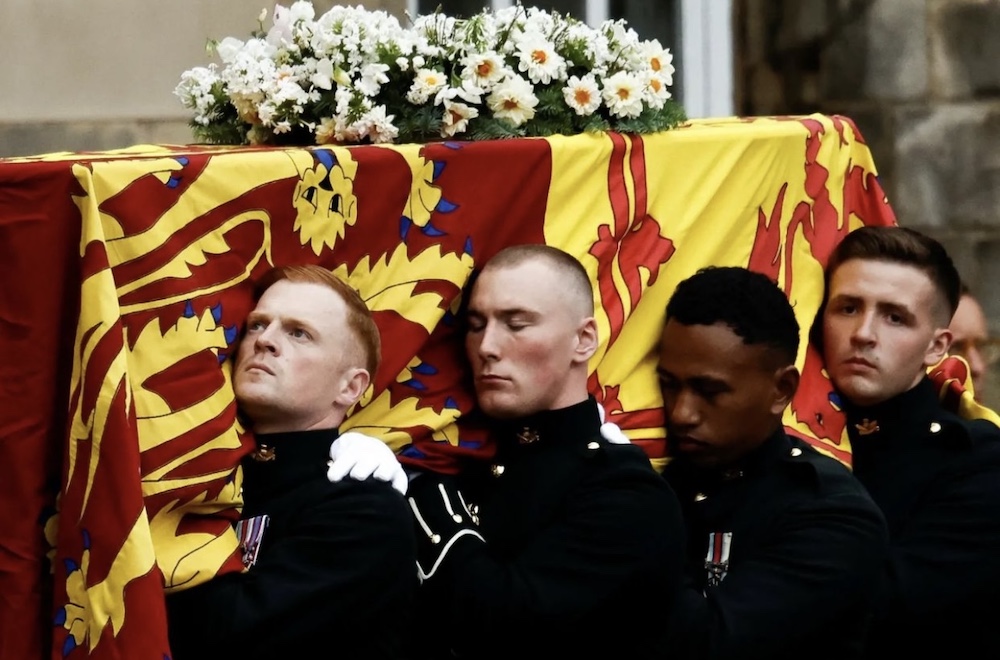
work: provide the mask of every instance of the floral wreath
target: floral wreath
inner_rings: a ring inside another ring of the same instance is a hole
[[[211,144],[338,144],[424,142],[445,139],[475,140],[606,131],[649,133],[669,129],[685,119],[682,107],[670,98],[674,71],[671,52],[656,40],[642,40],[623,20],[605,21],[597,28],[558,13],[518,5],[495,11],[485,10],[465,20],[437,12],[416,17],[407,28],[385,11],[337,5],[317,18],[312,3],[300,0],[287,7],[275,5],[270,28],[265,31],[266,9],[258,16],[259,27],[246,42],[232,37],[209,43],[209,51],[222,61],[184,71],[174,93],[193,114],[191,125],[196,139]]]

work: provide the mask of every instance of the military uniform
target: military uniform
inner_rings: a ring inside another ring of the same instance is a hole
[[[679,456],[668,464],[663,474],[680,498],[688,534],[686,584],[676,609],[663,658],[688,658],[845,660],[860,657],[877,578],[885,557],[887,538],[885,523],[878,509],[846,467],[779,429],[760,447],[738,464],[722,469],[700,469]]]
[[[1000,429],[985,420],[965,420],[943,409],[933,383],[926,378],[913,389],[873,408],[859,408],[845,403],[855,473],[883,511],[890,531],[890,557],[883,577],[868,657],[905,657],[909,654],[946,651],[949,657],[1000,657],[1000,513]]]
[[[326,473],[330,444],[339,436],[334,429],[257,436],[263,450],[244,461],[244,520],[267,514],[270,521],[261,538],[256,562],[247,572],[223,574],[199,586],[167,596],[168,628],[174,659],[307,657],[306,649],[323,648],[330,657],[401,659],[404,639],[408,634],[417,582],[415,571],[415,544],[411,514],[403,497],[388,484],[377,480],[329,482]]]
[[[466,468],[455,481],[429,473],[412,480],[409,491],[418,525],[418,562],[423,580],[419,593],[421,624],[416,636],[422,658],[601,658],[662,658],[661,637],[680,578],[683,550],[682,525],[676,497],[651,466],[646,454],[636,446],[611,444],[601,437],[597,403],[592,399],[564,409],[540,413],[499,427],[497,456],[492,464]]]

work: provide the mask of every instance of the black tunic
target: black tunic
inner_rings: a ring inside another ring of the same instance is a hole
[[[666,466],[664,475],[681,500],[688,536],[686,587],[676,609],[664,658],[793,659],[847,660],[860,657],[878,576],[886,553],[887,535],[883,518],[874,503],[845,466],[779,429],[760,447],[738,464],[715,470],[701,469],[678,457]],[[723,543],[728,532],[728,557]]]
[[[1000,616],[1000,429],[986,420],[965,420],[943,409],[932,381],[925,379],[913,389],[879,406],[868,408],[846,407],[855,474],[866,486],[887,519],[890,535],[890,556],[884,572],[869,653],[870,658],[915,656],[942,650],[950,657],[1000,657],[1000,634],[996,631]]]
[[[221,575],[204,584],[167,596],[169,634],[174,660],[197,658],[265,658],[296,657],[297,652],[320,646],[335,658],[401,658],[404,638],[408,633],[416,585],[414,537],[410,511],[403,497],[387,483],[373,480],[330,483],[326,476],[329,447],[338,434],[335,429],[258,436],[258,443],[274,447],[276,457],[271,462],[244,461],[244,519],[267,513],[271,521],[263,537],[257,563],[246,572]]]
[[[422,623],[419,635],[426,646],[421,657],[602,659],[662,657],[662,631],[680,580],[683,551],[682,525],[677,499],[638,446],[608,444],[600,435],[600,421],[594,400],[543,413],[498,427],[498,452],[493,464],[468,468],[457,481],[472,510],[478,512],[478,531],[485,541],[473,536],[460,537],[435,574],[420,588]],[[420,498],[418,483],[430,475],[418,477],[410,489]]]

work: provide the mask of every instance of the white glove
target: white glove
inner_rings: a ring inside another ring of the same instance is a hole
[[[603,438],[612,444],[630,444],[630,440],[624,433],[618,425],[612,422],[605,422],[606,414],[604,407],[598,402],[598,410],[601,423],[600,432]]]
[[[327,476],[330,482],[339,482],[346,476],[358,480],[362,480],[372,477],[381,481],[390,482],[394,489],[405,495],[407,490],[408,478],[401,464],[392,449],[382,440],[358,432],[350,431],[340,435],[331,445],[329,466]]]

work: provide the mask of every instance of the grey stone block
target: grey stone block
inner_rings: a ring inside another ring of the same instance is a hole
[[[949,229],[1000,228],[1000,102],[970,104],[939,104],[900,109],[895,122],[896,139],[893,206],[902,223]]]
[[[867,69],[865,77],[864,92],[869,98],[899,100],[918,99],[927,92],[929,80],[927,44],[927,13],[926,0],[878,0],[872,3],[868,13],[867,36]]]
[[[936,97],[953,99],[1000,93],[1000,3],[995,0],[950,0],[937,3],[931,15],[930,42],[932,61],[933,90]]]

